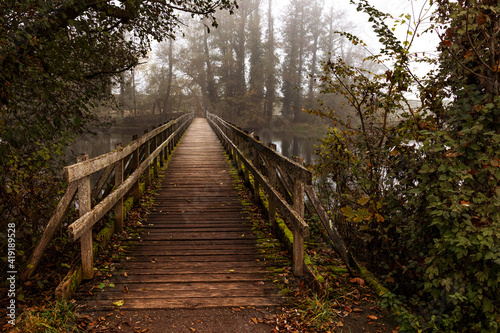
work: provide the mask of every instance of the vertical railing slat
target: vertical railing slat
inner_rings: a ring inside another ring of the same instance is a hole
[[[116,213],[115,222],[115,232],[120,234],[123,230],[123,197],[121,197],[115,206]],[[118,188],[123,182],[123,159],[121,159],[115,163],[115,188]],[[115,149],[119,149],[122,148],[122,143],[115,144]]]
[[[276,210],[277,204],[275,199],[271,196],[269,198],[269,221],[271,225],[273,230],[277,230],[276,219]],[[277,184],[277,172],[275,163],[270,159],[268,160],[269,166],[268,164],[269,179],[270,185],[274,188],[276,188]],[[276,151],[277,147],[276,148],[276,144],[270,143],[268,147],[275,151]]]
[[[293,269],[296,276],[303,276],[304,250],[304,240],[303,236],[300,231],[294,229],[293,232],[294,239],[293,246],[293,263],[294,261]],[[293,197],[294,201],[294,209],[301,218],[304,218],[304,202],[305,188],[303,182],[297,178],[295,178],[294,183],[294,193]],[[301,165],[305,164],[304,163],[304,159],[300,157],[295,157],[295,161]]]
[[[80,238],[81,255],[82,265],[82,275],[83,279],[89,279],[93,278],[94,274],[93,267],[93,257],[92,230],[90,227]],[[79,180],[78,181],[78,194],[79,212],[79,216],[81,217],[91,210],[91,199],[90,176],[86,176]],[[81,162],[85,161],[89,159],[89,155],[82,155],[77,158],[77,162]]]

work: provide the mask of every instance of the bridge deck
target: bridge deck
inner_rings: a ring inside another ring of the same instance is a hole
[[[131,258],[120,264],[120,273],[113,276],[109,282],[115,284],[114,288],[106,288],[84,302],[87,309],[104,309],[116,307],[113,302],[124,300],[123,309],[165,309],[230,306],[276,306],[284,303],[267,277],[269,273],[262,260],[258,260],[260,251],[245,210],[238,197],[221,144],[204,118],[195,118],[176,150],[170,162],[160,191],[157,197],[155,210],[148,217],[141,242],[136,243],[126,255]]]

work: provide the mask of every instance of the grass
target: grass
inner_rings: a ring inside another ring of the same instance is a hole
[[[12,332],[34,333],[39,332],[49,333],[62,332],[82,332],[77,323],[78,318],[75,314],[73,305],[66,301],[57,301],[41,307],[33,307],[26,310],[19,318],[14,329],[10,331]]]

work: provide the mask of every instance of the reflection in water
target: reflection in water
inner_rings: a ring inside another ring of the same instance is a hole
[[[66,153],[66,165],[70,165],[77,162],[76,161],[77,156],[84,154],[89,154],[89,159],[109,152],[115,150],[116,144],[120,143],[125,146],[132,141],[132,135],[139,135],[143,133],[142,129],[136,128],[113,128],[106,132],[98,132],[95,134],[87,134],[83,135],[67,148]],[[91,188],[95,185],[99,178],[102,172],[102,171],[92,174],[90,178]]]
[[[143,135],[143,128],[123,128],[115,127],[106,132],[99,132],[96,134],[87,134],[77,139],[73,144],[69,146],[66,154],[68,163],[69,164],[76,162],[76,156],[83,154],[89,154],[89,159],[114,150],[117,143],[121,143],[125,146],[131,141],[133,135]],[[265,144],[274,143],[277,147],[277,151],[287,157],[299,156],[305,159],[305,163],[311,163],[317,159],[314,146],[318,144],[317,139],[305,136],[287,132],[273,132],[268,129],[264,129],[256,132],[259,137],[261,142]]]
[[[265,144],[272,143],[276,145],[279,153],[287,157],[292,158],[292,156],[298,156],[304,158],[306,163],[311,163],[318,158],[315,152],[315,147],[318,143],[317,139],[286,132],[273,132],[269,130],[262,130],[256,132],[261,142]]]
[[[89,159],[109,152],[115,149],[116,144],[120,143],[124,146],[128,144],[132,139],[132,135],[140,135],[142,129],[120,128],[115,128],[108,132],[99,132],[96,134],[87,134],[80,137],[72,144],[68,147],[67,154],[68,162],[71,163],[76,160],[76,156],[83,154],[89,154]]]

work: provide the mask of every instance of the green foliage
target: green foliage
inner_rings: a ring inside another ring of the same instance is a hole
[[[494,37],[498,27],[500,8],[496,2],[487,1],[451,2],[438,0],[433,23],[442,31],[438,69],[420,80],[409,69],[414,55],[409,51],[421,20],[404,16],[402,20],[413,22],[405,41],[398,41],[385,23],[389,17],[369,5],[367,1],[359,1],[358,9],[367,12],[383,47],[380,54],[366,59],[377,62],[390,61],[385,73],[374,73],[347,65],[342,59],[331,60],[324,64],[324,75],[320,77],[323,93],[342,93],[356,111],[349,119],[344,119],[328,106],[311,112],[333,120],[334,126],[319,148],[320,159],[315,169],[324,179],[322,190],[330,200],[330,210],[345,238],[361,259],[378,264],[371,267],[398,296],[390,294],[384,296],[384,303],[400,313],[402,328],[410,331],[491,332],[500,330],[500,286],[500,159],[500,112],[499,71],[498,38]],[[422,105],[416,108],[406,97],[409,91],[418,94]],[[405,302],[411,306],[412,312],[405,311],[401,306]],[[345,34],[355,43],[362,43],[356,37]],[[431,59],[419,58],[418,61],[436,62]]]

